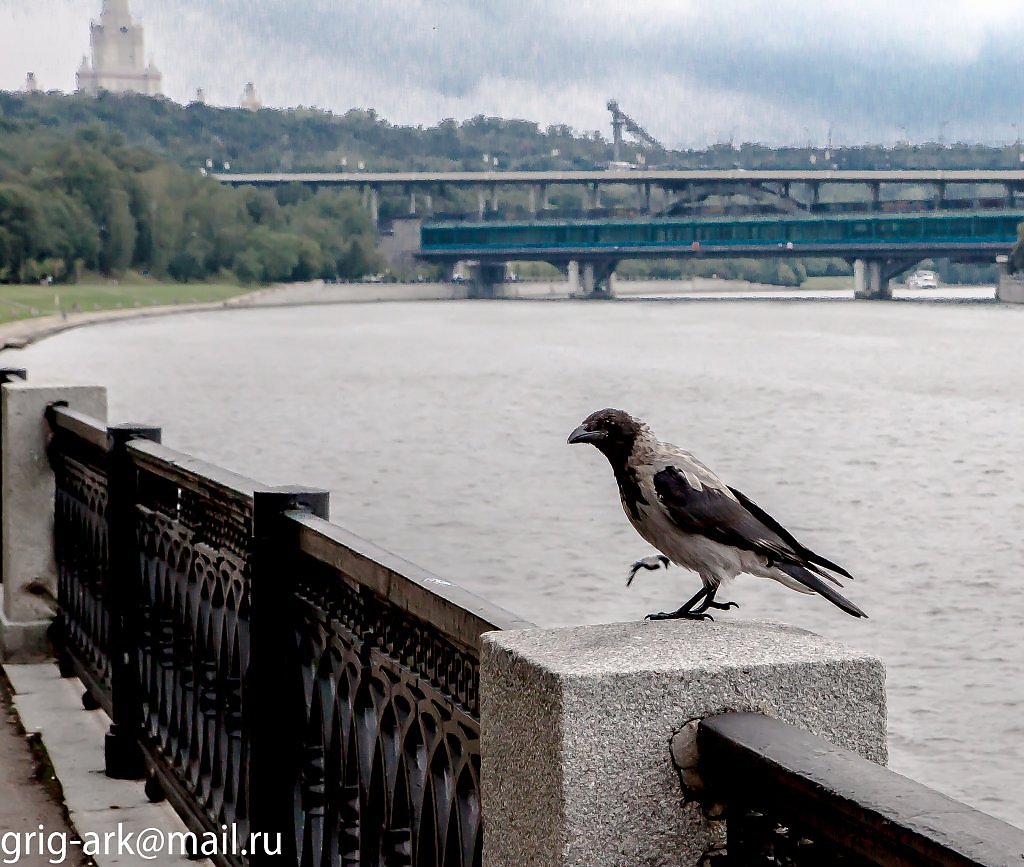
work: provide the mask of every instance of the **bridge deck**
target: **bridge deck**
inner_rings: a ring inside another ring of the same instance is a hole
[[[615,170],[533,171],[465,171],[447,172],[425,171],[375,172],[311,172],[215,173],[211,176],[221,182],[236,185],[275,185],[293,183],[350,186],[395,184],[442,184],[465,185],[509,184],[628,184],[651,183],[664,186],[689,183],[728,183],[749,184],[772,183],[914,184],[935,183],[960,184],[1024,184],[1024,170],[747,170],[743,169],[641,170]]]
[[[1024,219],[1024,210],[892,214],[751,216],[746,217],[497,223],[431,223],[422,226],[420,257],[428,259],[532,259],[672,257],[702,255],[756,256],[953,255],[988,257],[1007,252],[1017,240],[1017,227]]]

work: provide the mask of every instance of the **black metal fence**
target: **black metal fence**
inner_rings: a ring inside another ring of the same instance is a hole
[[[529,624],[347,533],[327,520],[328,496],[324,491],[269,488],[160,445],[160,430],[136,425],[108,426],[56,405],[46,413],[52,433],[49,455],[56,479],[55,546],[58,569],[58,615],[52,632],[63,674],[81,676],[90,700],[102,705],[114,720],[105,744],[107,774],[131,779],[149,775],[150,796],[166,795],[193,831],[220,833],[223,825],[236,827],[240,848],[219,860],[236,865],[269,857],[246,849],[250,831],[281,839],[281,859],[304,865],[480,865],[482,840],[479,782],[479,634]]]
[[[138,425],[107,426],[62,405],[47,410],[54,475],[58,613],[51,631],[63,674],[81,676],[90,703],[103,706],[114,721],[105,743],[107,774],[127,778],[147,777],[151,797],[166,796],[197,835],[234,827],[240,847],[216,860],[235,866],[272,860],[309,867],[450,866],[481,865],[482,832],[479,778],[479,636],[485,631],[531,625],[349,534],[327,520],[328,496],[324,491],[268,487],[160,445],[160,430]],[[726,865],[1024,865],[1024,832],[788,725],[753,714],[728,714],[701,722],[698,737],[700,770],[710,801],[726,805],[727,849],[714,855]],[[251,830],[265,836],[276,856],[248,850]]]
[[[750,713],[730,713],[704,720],[699,727],[698,744],[701,771],[711,799],[726,804],[727,848],[721,864],[748,867],[805,867],[882,865],[960,867],[1002,867],[1024,864],[1024,830],[1017,828],[778,720]]]

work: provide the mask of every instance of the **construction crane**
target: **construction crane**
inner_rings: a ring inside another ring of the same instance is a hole
[[[665,147],[621,110],[616,100],[612,99],[607,102],[607,109],[611,112],[612,118],[613,142],[613,158],[615,162],[619,162],[622,142],[622,135],[624,129],[643,145],[655,150],[665,151]]]

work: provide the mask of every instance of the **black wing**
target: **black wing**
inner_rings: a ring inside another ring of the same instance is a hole
[[[727,490],[706,486],[696,487],[690,484],[682,470],[673,465],[656,472],[653,477],[655,491],[672,521],[685,532],[700,535],[721,543],[760,554],[774,561],[782,560],[804,564],[798,550],[790,545],[785,537],[731,496]]]
[[[822,570],[827,569],[852,579],[848,571],[805,547],[777,521],[740,491],[728,487],[735,499],[724,490],[706,486],[692,487],[679,467],[669,466],[654,475],[655,490],[674,523],[686,532],[695,533],[722,543],[761,554],[776,562],[790,562],[804,567],[838,584],[837,580]]]
[[[771,516],[740,491],[732,487],[728,488],[739,500],[742,505],[763,524],[771,529],[808,563],[820,566],[853,580],[853,576],[845,569],[837,564],[828,560],[805,547]],[[819,570],[814,569],[831,580],[835,579]]]
[[[820,594],[854,617],[867,617],[864,612],[821,580],[821,576],[838,583],[835,578],[822,571],[819,566],[834,569],[845,575],[846,571],[813,553],[803,546],[773,518],[738,491],[691,485],[679,468],[670,465],[653,476],[655,491],[671,520],[685,532],[700,535],[715,541],[764,556],[769,562],[806,587]]]

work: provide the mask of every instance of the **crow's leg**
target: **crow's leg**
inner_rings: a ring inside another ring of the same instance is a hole
[[[629,587],[633,581],[636,574],[641,568],[653,571],[658,569],[663,566],[667,568],[670,562],[666,556],[660,554],[650,556],[636,561],[632,565],[627,579],[626,586]]]
[[[710,592],[708,587],[704,587],[674,612],[662,612],[649,614],[645,619],[652,620],[682,619],[713,620],[712,616],[706,613],[706,605],[694,611],[693,607]]]
[[[693,613],[703,613],[709,608],[713,608],[717,610],[726,610],[739,607],[738,603],[732,602],[721,602],[715,601],[715,597],[720,585],[716,585],[708,590],[703,601],[699,607]]]

